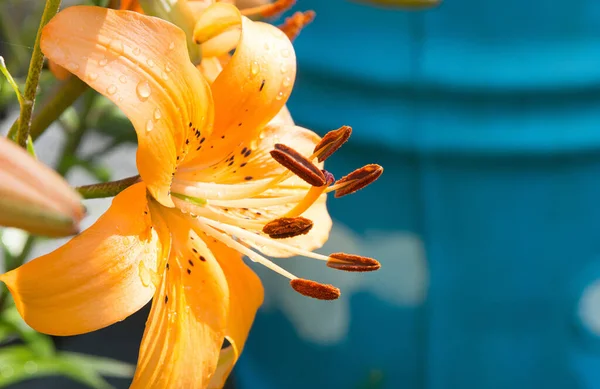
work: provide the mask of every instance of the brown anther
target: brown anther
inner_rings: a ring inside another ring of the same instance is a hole
[[[383,171],[383,169],[380,165],[374,164],[370,164],[360,168],[345,176],[336,182],[336,185],[345,184],[335,191],[335,197],[338,198],[355,192],[367,186],[379,178]]]
[[[290,284],[294,290],[303,295],[309,297],[315,298],[321,300],[334,300],[340,297],[341,291],[332,285],[326,284],[322,284],[314,281],[303,279],[295,279],[291,280]]]
[[[314,148],[314,153],[318,153],[318,161],[323,162],[342,146],[349,138],[352,132],[352,128],[349,126],[343,126],[336,130],[329,131]]]
[[[313,223],[311,220],[301,217],[284,217],[271,221],[264,226],[262,231],[273,239],[283,239],[307,234],[313,228]]]
[[[357,255],[342,253],[334,253],[329,255],[330,259],[327,263],[327,266],[334,269],[352,272],[366,272],[378,270],[381,266],[379,262],[372,258]]]
[[[335,178],[332,173],[331,173],[326,170],[322,170],[323,175],[324,173],[326,183],[328,186],[333,184],[335,182]]]
[[[326,180],[322,171],[310,161],[295,150],[283,144],[275,144],[275,149],[270,152],[271,155],[275,160],[312,186],[322,186],[326,184]]]
[[[302,29],[313,21],[316,15],[314,11],[307,11],[305,12],[296,12],[291,16],[285,19],[284,23],[278,26],[279,29],[285,33],[288,38],[292,41],[297,37]]]

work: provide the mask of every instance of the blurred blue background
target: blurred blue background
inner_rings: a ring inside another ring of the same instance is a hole
[[[370,161],[385,166],[385,173],[375,185],[349,197],[329,201],[335,225],[325,250],[342,250],[375,257],[383,263],[381,271],[364,275],[342,274],[302,259],[291,259],[286,266],[294,273],[341,286],[343,296],[337,303],[315,302],[294,294],[283,280],[266,271],[259,272],[267,287],[267,301],[259,314],[237,371],[235,384],[242,389],[338,388],[343,389],[490,389],[517,388],[600,389],[600,105],[600,3],[596,0],[548,1],[446,1],[436,9],[414,12],[375,8],[344,0],[301,0],[300,9],[315,9],[318,18],[296,41],[299,75],[289,106],[297,123],[322,133],[346,123],[355,129],[349,144],[327,162],[336,177]]]

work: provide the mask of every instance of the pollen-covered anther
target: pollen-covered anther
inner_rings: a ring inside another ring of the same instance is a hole
[[[313,21],[316,15],[315,11],[307,11],[305,12],[296,12],[291,16],[285,19],[284,23],[278,26],[279,29],[285,33],[288,38],[292,41],[297,37],[302,29]]]
[[[328,158],[342,146],[350,137],[353,129],[349,126],[343,126],[338,129],[328,132],[314,148],[314,153],[317,157],[319,162],[323,162]]]
[[[336,190],[335,191],[335,197],[338,198],[355,192],[367,186],[379,178],[379,177],[383,172],[383,167],[376,164],[370,164],[362,167],[343,177],[335,183]]]
[[[276,144],[275,149],[270,152],[271,156],[279,163],[295,174],[306,182],[313,186],[319,187],[326,184],[326,179],[322,171],[310,161],[295,150],[290,147],[283,144]]]
[[[329,261],[327,262],[327,266],[334,269],[352,272],[366,272],[378,270],[381,266],[379,262],[372,258],[357,255],[342,253],[334,253],[329,255]]]
[[[297,278],[290,281],[290,284],[294,290],[303,295],[309,297],[315,298],[321,300],[334,300],[340,297],[341,293],[339,289],[332,285],[327,284],[323,284],[310,280]]]
[[[263,228],[263,232],[273,239],[283,239],[307,234],[313,228],[313,222],[307,218],[301,217],[284,217],[272,221],[266,224]]]

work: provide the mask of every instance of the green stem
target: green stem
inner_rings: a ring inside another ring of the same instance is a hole
[[[88,185],[76,187],[75,190],[79,192],[84,199],[90,199],[111,197],[115,196],[130,186],[140,181],[140,175],[134,176],[111,182]]]
[[[24,103],[20,113],[19,122],[19,126],[16,138],[17,143],[24,148],[30,133],[31,119],[38,85],[44,57],[41,51],[40,45],[42,29],[58,11],[61,0],[47,0],[37,33],[36,39],[27,77],[24,92]]]

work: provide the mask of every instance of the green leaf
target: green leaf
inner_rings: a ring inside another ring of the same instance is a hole
[[[121,378],[132,378],[135,371],[135,366],[128,363],[113,359],[70,352],[62,352],[60,357],[64,360],[79,366],[92,369],[103,376]]]
[[[55,355],[55,348],[52,339],[48,336],[37,332],[24,322],[14,305],[6,308],[0,315],[0,323],[1,323],[10,327],[16,332],[35,355],[42,357],[50,357]]]
[[[37,159],[37,158],[34,147],[32,138],[30,137],[32,136],[28,136],[26,144],[26,149],[29,154],[34,158]]]

